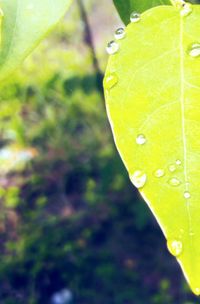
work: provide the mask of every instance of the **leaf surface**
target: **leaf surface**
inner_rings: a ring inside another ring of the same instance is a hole
[[[125,24],[128,24],[130,20],[130,17],[131,13],[135,11],[141,13],[145,11],[146,10],[159,5],[167,5],[171,4],[170,0],[113,0],[114,3],[118,11],[121,18]]]
[[[141,194],[151,209],[161,227],[166,238],[170,252],[177,258],[192,289],[195,294],[200,295],[200,174],[200,50],[198,42],[200,38],[199,30],[200,26],[200,5],[194,5],[192,13],[186,17],[181,17],[179,11],[172,6],[160,6],[149,10],[142,14],[140,22],[129,24],[126,30],[126,37],[119,41],[119,51],[110,57],[104,81],[107,111],[117,147],[124,163],[134,184],[139,188]]]
[[[0,4],[4,14],[2,25],[2,41],[0,53],[0,81],[6,78],[25,58],[44,37],[58,22],[61,17],[63,17],[71,2],[71,0],[33,0],[1,0]]]

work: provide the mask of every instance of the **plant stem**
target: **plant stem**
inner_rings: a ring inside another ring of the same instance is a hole
[[[96,53],[95,48],[93,41],[92,34],[89,23],[86,11],[83,3],[82,0],[77,0],[78,8],[79,6],[80,13],[84,26],[84,38],[85,42],[89,48],[91,52],[93,65],[94,70],[96,73],[97,89],[98,87],[98,89],[102,96],[103,94],[103,89],[102,84],[103,76],[100,68],[99,65]]]

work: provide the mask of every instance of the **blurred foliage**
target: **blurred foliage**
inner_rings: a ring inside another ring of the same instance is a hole
[[[57,25],[58,21],[62,18],[73,0],[57,0],[55,3],[50,0],[35,0],[31,2],[10,0],[1,0],[0,15],[0,44],[1,48],[0,53],[0,80],[1,82],[7,78],[33,50],[44,37]]]
[[[0,206],[1,210],[0,225],[0,304],[48,304],[53,294],[65,288],[70,289],[74,297],[74,303],[79,304],[164,304],[194,304],[196,300],[190,293],[174,260],[167,252],[164,239],[148,209],[130,183],[122,163],[116,151],[107,121],[103,99],[96,82],[96,72],[92,67],[91,51],[84,42],[81,20],[78,24],[79,14],[75,4],[70,13],[70,21],[63,22],[49,39],[43,42],[36,52],[25,63],[22,70],[14,75],[1,87],[0,114],[1,127],[0,132],[1,151],[0,156]],[[103,15],[106,1],[98,4],[87,0],[87,9],[93,11],[93,17]],[[107,6],[108,20],[114,8]],[[105,55],[101,55],[101,62],[105,62]]]

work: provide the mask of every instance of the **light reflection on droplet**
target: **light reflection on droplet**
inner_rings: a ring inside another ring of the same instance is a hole
[[[174,0],[174,2],[175,6],[179,9],[181,9],[185,6],[186,2],[183,0]]]
[[[165,171],[163,169],[159,169],[154,172],[154,176],[158,178],[163,177],[165,175]]]
[[[180,181],[178,178],[174,177],[175,178],[172,178],[168,181],[170,185],[175,187],[180,185],[181,182]]]
[[[131,173],[130,178],[134,186],[139,189],[140,188],[144,187],[145,184],[147,180],[147,175],[142,171],[139,170],[135,171],[132,175]]]
[[[118,28],[115,32],[115,37],[117,40],[121,40],[122,39],[126,36],[126,32],[125,32],[124,28]]]
[[[146,143],[146,139],[145,135],[141,134],[139,134],[136,139],[136,143],[139,145],[142,145]]]
[[[172,172],[176,171],[176,166],[172,164],[169,166],[169,171]]]
[[[184,193],[184,197],[187,199],[188,199],[192,196],[191,195],[189,191],[185,191]]]
[[[119,47],[118,43],[114,41],[110,41],[107,46],[106,49],[107,53],[110,55],[112,55],[118,52],[119,48]]]
[[[118,82],[118,78],[116,74],[114,73],[113,73],[106,75],[106,77],[104,79],[104,88],[108,90],[109,90],[115,86]]]
[[[188,3],[185,3],[180,11],[180,15],[183,17],[185,17],[189,16],[192,12],[193,11],[192,4]]]
[[[181,241],[180,240],[172,239],[173,240],[168,240],[167,242],[167,246],[170,253],[176,257],[180,256],[182,254],[183,250],[183,245]]]
[[[188,52],[191,57],[195,58],[200,56],[200,43],[194,43],[188,48]]]
[[[191,289],[193,290],[193,291],[195,295],[199,296],[200,294],[200,287],[196,287]]]
[[[136,12],[133,12],[130,16],[130,20],[132,23],[136,23],[140,21],[141,17],[142,16],[138,13]]]

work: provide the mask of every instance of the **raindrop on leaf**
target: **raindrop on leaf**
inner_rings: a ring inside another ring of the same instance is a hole
[[[124,28],[118,28],[115,32],[115,38],[118,40],[122,39],[126,36],[126,32],[125,32]]]
[[[172,172],[176,171],[176,166],[172,164],[172,165],[169,166],[169,171]]]
[[[187,3],[183,0],[174,0],[175,7],[179,9],[183,9],[186,4]]]
[[[194,43],[189,47],[188,52],[190,56],[195,58],[200,56],[200,43]]]
[[[180,183],[180,180],[174,177],[173,179],[172,177],[169,181],[169,183],[170,185],[175,187],[180,185],[181,181]]]
[[[140,21],[141,19],[141,15],[139,13],[135,12],[133,12],[130,17],[130,21],[133,23],[136,23]]]
[[[195,295],[199,296],[200,294],[200,288],[198,287],[194,288],[193,287],[193,291]]]
[[[167,246],[170,253],[176,257],[180,256],[183,250],[183,245],[181,241],[180,240],[172,239],[174,240],[170,240],[167,242]]]
[[[143,134],[139,134],[136,139],[136,143],[139,145],[142,145],[146,143],[146,138]]]
[[[110,55],[112,55],[118,52],[119,48],[119,47],[118,43],[114,41],[110,41],[107,46],[106,49],[107,53]]]
[[[140,188],[142,188],[145,184],[147,179],[147,175],[142,171],[138,170],[139,171],[135,171],[131,176],[130,174],[130,178],[134,186],[139,189]]]
[[[188,199],[192,196],[191,195],[189,191],[185,191],[184,193],[184,197],[187,199]]]
[[[180,12],[180,15],[184,17],[185,17],[191,14],[193,9],[192,8],[192,4],[188,3],[185,3],[183,6],[183,7]]]
[[[108,90],[109,90],[115,86],[118,82],[118,78],[116,74],[114,73],[107,75],[104,79],[104,88]]]
[[[165,171],[163,169],[159,169],[154,172],[154,176],[158,178],[163,177],[165,175]]]

